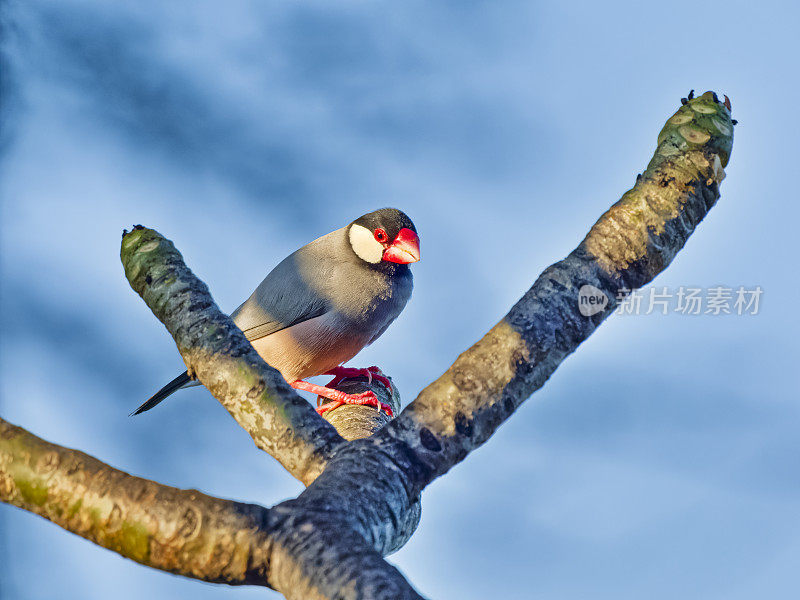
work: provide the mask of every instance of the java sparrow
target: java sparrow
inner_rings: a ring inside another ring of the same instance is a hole
[[[288,256],[271,271],[248,299],[231,314],[232,319],[264,360],[279,371],[292,387],[314,393],[332,401],[316,410],[323,412],[346,403],[372,405],[391,414],[391,410],[370,391],[359,394],[347,394],[341,391],[303,381],[307,377],[328,374],[336,376],[329,387],[343,377],[363,375],[379,380],[391,390],[391,383],[375,366],[368,369],[349,369],[340,366],[377,339],[399,315],[409,300],[413,285],[413,278],[408,265],[420,259],[419,237],[410,218],[398,209],[384,208],[364,215],[347,225],[309,243]],[[152,408],[180,388],[198,385],[184,372],[166,385],[131,414],[139,414]]]

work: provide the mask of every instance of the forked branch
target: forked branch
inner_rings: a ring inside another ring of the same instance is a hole
[[[353,411],[338,424],[349,443],[260,358],[229,318],[218,310],[204,284],[193,276],[170,241],[151,230],[138,228],[123,237],[122,258],[130,283],[172,334],[188,368],[220,400],[257,443],[309,487],[299,497],[269,509],[225,501],[131,477],[81,453],[48,444],[0,420],[0,499],[41,515],[82,536],[150,566],[207,580],[270,585],[290,598],[420,598],[415,591],[382,557],[403,545],[419,520],[419,493],[483,442],[549,377],[565,357],[576,349],[631,291],[646,284],[667,267],[717,199],[734,138],[729,105],[708,92],[685,103],[661,130],[655,155],[634,186],[597,221],[581,244],[566,258],[548,268],[504,318],[424,391],[394,420],[369,437],[363,435],[384,424],[360,407],[337,408]],[[578,307],[582,289],[606,297],[604,309],[590,315]],[[357,420],[355,433],[345,432],[343,423]]]

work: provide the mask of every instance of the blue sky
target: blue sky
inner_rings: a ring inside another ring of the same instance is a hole
[[[4,73],[0,192],[1,415],[47,439],[88,452],[116,467],[175,486],[270,505],[297,494],[301,487],[251,441],[204,389],[185,390],[152,412],[132,420],[127,413],[183,368],[173,342],[123,278],[118,256],[121,229],[140,222],[172,238],[223,308],[233,309],[288,252],[374,208],[393,204],[412,216],[422,236],[423,261],[415,266],[415,295],[399,321],[355,363],[378,364],[393,377],[407,401],[503,315],[542,269],[570,252],[599,215],[630,187],[651,156],[657,133],[690,88],[729,94],[739,126],[720,201],[655,286],[762,287],[759,315],[643,315],[611,317],[486,445],[424,492],[422,521],[416,536],[391,559],[424,595],[437,598],[789,598],[800,586],[800,410],[796,383],[798,287],[794,222],[800,217],[796,191],[797,7],[789,2],[552,3],[520,2],[261,2],[193,3],[9,0],[2,4]],[[0,598],[18,600],[62,598],[278,597],[259,588],[224,589],[143,568],[19,510],[0,505]]]

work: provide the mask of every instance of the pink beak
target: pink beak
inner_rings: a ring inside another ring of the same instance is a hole
[[[383,253],[383,260],[401,264],[407,264],[419,261],[420,257],[419,237],[414,231],[408,228],[402,228],[398,233],[394,240]]]

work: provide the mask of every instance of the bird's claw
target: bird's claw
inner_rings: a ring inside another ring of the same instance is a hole
[[[345,378],[360,377],[366,377],[369,385],[375,380],[381,383],[387,391],[390,398],[394,393],[394,388],[390,379],[376,366],[371,366],[367,368],[357,368],[338,366],[325,373],[334,376],[334,379],[329,382],[325,387],[333,387],[337,385]]]
[[[378,412],[382,410],[391,418],[393,418],[393,411],[389,405],[380,401],[373,391],[369,390],[364,392],[356,394],[346,394],[342,392],[336,396],[336,399],[317,408],[317,412],[321,414],[342,406],[343,404],[362,405],[370,406],[375,405]]]
[[[335,377],[325,386],[313,384],[299,380],[292,383],[292,387],[317,394],[317,413],[322,414],[346,404],[361,405],[374,405],[379,412],[383,410],[389,417],[393,418],[393,411],[390,405],[379,400],[375,393],[371,390],[355,394],[349,394],[334,387],[345,378],[365,377],[370,385],[373,380],[379,381],[386,388],[390,398],[393,397],[394,390],[390,379],[384,375],[378,367],[374,366],[367,368],[353,368],[338,366],[325,373]],[[322,405],[324,398],[330,401]]]
[[[394,388],[392,383],[390,379],[383,373],[379,367],[375,366],[371,366],[366,369],[370,374],[370,383],[373,378],[377,381],[381,383],[387,391],[390,398],[394,395]]]

